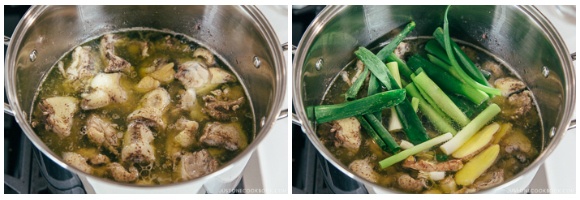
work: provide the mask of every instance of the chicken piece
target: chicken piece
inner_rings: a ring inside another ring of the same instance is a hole
[[[489,171],[484,174],[478,178],[477,178],[473,184],[473,187],[479,190],[490,188],[499,184],[503,182],[504,180],[504,171],[503,169],[499,169],[494,171]]]
[[[120,145],[120,139],[118,136],[118,126],[111,122],[102,118],[95,114],[91,114],[87,120],[86,129],[86,134],[91,142],[95,143],[99,146],[102,146],[106,148],[111,152],[116,155],[119,153],[117,149]]]
[[[157,80],[155,79],[150,76],[144,76],[140,81],[135,87],[135,90],[139,92],[144,93],[148,92],[159,87],[162,84]]]
[[[200,47],[198,48],[196,48],[193,54],[194,57],[200,57],[204,59],[207,66],[211,66],[215,65],[216,62],[215,61],[214,55],[208,50],[204,48]]]
[[[179,93],[180,95],[180,99],[178,104],[177,107],[183,110],[191,110],[195,105],[197,100],[196,96],[196,92],[195,89],[191,88],[189,88],[185,90],[181,90]]]
[[[493,78],[495,78],[504,77],[504,73],[500,65],[492,61],[485,61],[481,67],[482,69],[490,72]]]
[[[105,34],[101,40],[100,47],[101,53],[105,60],[106,65],[104,71],[104,72],[108,73],[117,72],[122,72],[126,73],[130,72],[131,68],[131,64],[127,61],[119,56],[115,55],[115,44],[118,40],[117,36],[112,34]]]
[[[346,148],[353,152],[358,152],[359,148],[361,144],[361,136],[360,129],[361,127],[359,121],[354,117],[349,117],[351,118],[346,118],[333,121],[332,127],[330,131],[331,133],[335,133],[335,139],[334,143],[337,148],[341,146]]]
[[[127,121],[133,121],[137,120],[147,124],[149,126],[151,126],[164,129],[166,127],[166,123],[164,122],[163,115],[167,109],[166,108],[171,103],[171,99],[169,94],[164,88],[160,87],[144,95],[140,100],[138,109],[134,111],[128,116]]]
[[[367,180],[376,184],[379,178],[379,173],[375,172],[369,158],[365,158],[367,159],[356,160],[350,163],[348,167],[352,171],[359,176],[362,177]]]
[[[508,96],[507,102],[510,106],[509,108],[505,109],[504,108],[504,112],[509,113],[509,117],[512,119],[518,119],[527,114],[532,108],[532,103],[531,94],[528,90],[524,90],[523,92],[516,94],[512,94],[509,98]]]
[[[401,59],[405,60],[404,59],[404,54],[410,51],[411,47],[408,43],[404,42],[401,42],[396,48],[394,51],[395,55]]]
[[[73,51],[72,56],[72,61],[70,65],[66,70],[66,72],[64,75],[68,81],[80,81],[81,85],[85,84],[94,76],[98,73],[100,69],[100,65],[97,61],[92,58],[91,53],[92,48],[89,46],[85,46],[83,47],[79,46]]]
[[[350,81],[350,82],[349,86],[350,85],[356,81],[359,77],[360,75],[363,71],[365,66],[363,62],[359,60],[357,60],[356,64],[355,73]]]
[[[191,153],[192,152],[188,152],[181,156],[180,162],[177,165],[175,171],[180,175],[183,180],[188,180],[196,178],[213,172],[217,169],[219,165],[218,161],[211,156],[208,151],[204,149],[204,150],[199,151]]]
[[[466,46],[460,46],[461,49],[470,60],[475,64],[478,59],[477,51],[474,49],[470,47]]]
[[[64,152],[62,156],[64,157],[62,157],[64,161],[65,162],[73,166],[79,170],[87,173],[90,174],[93,172],[93,168],[87,163],[87,159],[79,154],[74,152]]]
[[[406,168],[409,168],[421,171],[431,172],[436,171],[456,171],[460,170],[463,166],[463,164],[461,160],[457,159],[449,160],[444,162],[434,163],[425,160],[421,160],[417,161],[416,160],[413,156],[410,156],[403,162],[402,166]]]
[[[509,154],[515,154],[518,152],[524,153],[525,154],[529,157],[534,155],[536,151],[533,147],[531,142],[529,138],[524,135],[522,131],[518,129],[519,130],[514,130],[506,135],[500,142],[500,146],[504,148],[505,152]]]
[[[419,192],[423,190],[423,188],[426,188],[426,184],[425,179],[415,179],[409,175],[407,174],[403,174],[398,176],[397,183],[398,187],[403,190],[409,192],[415,192],[415,193]]]
[[[99,165],[106,164],[110,163],[110,159],[105,155],[101,154],[97,154],[89,159],[89,163],[92,165]]]
[[[180,118],[176,123],[176,128],[179,130],[183,130],[177,134],[174,138],[175,142],[184,148],[188,147],[194,144],[196,141],[195,135],[199,127],[199,124],[195,121],[188,120],[184,118]]]
[[[42,112],[46,117],[46,129],[51,130],[57,134],[61,138],[66,137],[70,135],[75,113],[78,111],[78,99],[71,97],[51,97],[40,101],[39,107]]]
[[[189,61],[178,65],[178,70],[176,74],[175,73],[175,78],[179,80],[183,84],[185,88],[199,88],[205,85],[210,81],[211,77],[210,71],[206,65],[199,60]]]
[[[222,121],[231,121],[236,113],[235,111],[240,107],[240,105],[244,103],[244,97],[240,97],[234,100],[228,100],[223,91],[221,90],[213,90],[211,95],[207,95],[202,98],[205,102],[205,106],[202,111],[207,114],[211,117],[217,120]]]
[[[508,77],[504,77],[506,78],[500,78],[496,80],[495,80],[494,84],[497,89],[501,90],[502,95],[506,97],[508,97],[513,94],[522,91],[526,88],[526,85],[521,81],[514,78]]]
[[[82,98],[81,107],[84,110],[91,110],[104,107],[112,103],[123,103],[128,99],[127,94],[124,89],[120,85],[120,79],[122,74],[118,73],[99,73],[92,79],[89,90],[87,93],[80,94]]]
[[[247,145],[247,139],[244,134],[239,123],[229,123],[211,122],[206,124],[203,131],[203,134],[200,138],[200,142],[201,142],[209,146],[221,146],[228,150],[233,151],[240,149],[244,149]]]
[[[135,121],[130,124],[126,133],[124,136],[122,152],[121,153],[121,160],[124,162],[130,162],[142,164],[147,164],[155,161],[154,147],[152,143],[154,139],[153,133],[144,123],[136,122]]]
[[[133,166],[130,166],[128,170],[120,164],[116,162],[115,162],[108,164],[107,168],[111,176],[112,176],[115,181],[122,182],[134,182],[139,177],[139,173],[137,169]]]
[[[439,181],[439,187],[443,192],[448,194],[451,193],[455,193],[457,190],[457,186],[455,181],[453,177],[450,175],[451,176],[446,176],[443,180]]]

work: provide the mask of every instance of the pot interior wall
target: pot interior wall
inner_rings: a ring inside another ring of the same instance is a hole
[[[533,17],[520,8],[513,6],[453,6],[449,12],[450,33],[452,38],[459,39],[483,48],[498,56],[513,67],[514,72],[524,81],[533,92],[543,120],[544,134],[544,148],[548,145],[551,138],[549,132],[551,127],[557,127],[566,109],[567,89],[564,70],[567,66],[563,63],[568,59],[559,55],[548,35],[542,30],[544,25],[533,21]],[[309,46],[300,46],[298,56],[304,55],[301,71],[302,83],[300,93],[304,107],[315,105],[319,105],[328,87],[342,69],[349,62],[356,58],[353,52],[360,46],[371,48],[378,46],[396,35],[411,20],[416,21],[416,28],[409,36],[431,36],[434,30],[439,26],[443,27],[443,17],[446,6],[349,6],[327,10],[307,31],[302,42],[306,43],[311,42]],[[551,71],[548,77],[542,76],[542,69],[545,65]],[[323,60],[322,69],[318,71],[315,66]],[[307,125],[313,127],[311,123]]]
[[[276,56],[281,53],[267,36],[266,31],[268,26],[262,21],[256,20],[256,10],[233,6],[43,6],[36,8],[16,32],[26,30],[25,34],[19,36],[15,35],[12,39],[20,42],[15,55],[14,63],[6,63],[16,67],[16,75],[17,100],[22,111],[27,113],[31,111],[33,98],[44,76],[60,57],[78,45],[84,42],[108,32],[137,27],[143,27],[172,32],[180,33],[191,37],[195,41],[208,48],[221,58],[238,76],[247,89],[249,97],[260,101],[252,101],[255,118],[255,124],[260,124],[262,117],[271,118],[276,92],[280,87],[277,81],[283,73],[282,64]],[[29,56],[34,49],[36,53],[37,59],[32,63]],[[254,66],[255,56],[261,60],[259,68]],[[262,126],[255,126],[256,133],[260,132]],[[250,87],[257,84],[261,87]]]

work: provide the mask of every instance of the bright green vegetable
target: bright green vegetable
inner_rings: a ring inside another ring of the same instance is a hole
[[[416,25],[414,21],[410,21],[400,33],[391,40],[391,42],[384,47],[377,53],[377,57],[383,62],[385,62],[388,55],[393,53],[393,52],[403,39],[414,29]]]
[[[380,167],[384,169],[385,168],[397,163],[405,159],[410,156],[431,148],[439,144],[449,140],[453,137],[451,133],[446,133],[444,134],[439,136],[422,143],[418,144],[411,148],[400,152],[379,162]]]
[[[461,82],[447,72],[437,67],[432,63],[427,60],[418,54],[417,54],[410,57],[408,61],[409,66],[420,66],[429,77],[440,87],[444,90],[447,91],[464,96],[475,104],[479,105],[488,99],[490,99],[488,95],[468,85]]]
[[[441,116],[424,100],[415,86],[414,83],[410,83],[404,88],[407,90],[407,94],[408,94],[414,98],[419,100],[419,108],[421,111],[434,126],[436,130],[437,130],[443,133],[449,132],[455,135],[457,132],[449,122],[450,121],[446,119],[446,116]]]
[[[450,65],[449,57],[448,57],[446,52],[445,50],[436,39],[430,39],[425,45],[425,50],[430,54],[431,54],[447,65]]]
[[[419,108],[419,104],[420,100],[418,98],[414,97],[412,97],[412,99],[411,104],[413,108],[415,111],[416,112],[417,112]]]
[[[391,131],[399,131],[402,129],[402,125],[400,120],[397,114],[396,115],[396,110],[393,106],[391,109],[391,116],[389,121],[388,130]],[[390,62],[386,64],[386,65],[389,71],[392,75],[395,80],[395,81],[399,87],[401,86],[401,82],[398,65],[397,62]]]
[[[360,60],[364,63],[365,67],[369,69],[375,77],[377,77],[382,84],[387,88],[391,88],[393,84],[389,78],[390,75],[384,63],[376,56],[369,50],[363,47],[359,47],[359,49],[354,52],[355,54],[358,58]]]
[[[464,81],[468,84],[482,91],[492,95],[500,95],[501,91],[497,89],[483,85],[479,83],[474,80],[467,74],[461,68],[456,60],[454,56],[449,33],[449,23],[447,17],[450,6],[448,6],[445,12],[444,17],[444,30],[443,28],[444,36],[444,46],[450,61],[451,66],[456,69],[456,70],[462,79]]]
[[[427,56],[430,62],[441,68],[445,70],[454,77],[458,80],[464,83],[456,70],[448,64],[434,56],[430,54],[427,54]]]
[[[436,84],[423,72],[416,76],[413,80],[416,85],[424,90],[441,109],[441,110],[460,125],[463,126],[467,125],[471,121],[467,117],[451,100],[441,89],[437,84]]]
[[[427,103],[432,107],[434,111],[436,111],[438,115],[443,117],[446,119],[448,119],[447,114],[444,113],[438,105],[425,90],[424,88],[420,87],[420,85],[414,84],[415,87],[419,92],[426,102]],[[411,76],[414,78],[415,78],[415,76]]]
[[[392,154],[396,152],[400,149],[400,147],[390,133],[386,130],[382,124],[382,122],[376,118],[373,114],[365,114],[364,117],[376,132],[377,134],[383,141],[386,145],[388,150],[386,151]]]
[[[345,97],[347,101],[355,99],[357,95],[367,76],[368,76],[369,70],[365,67],[363,71],[356,80],[347,91],[345,95]]]
[[[451,46],[453,50],[454,55],[458,58],[463,70],[472,78],[479,83],[484,85],[489,86],[489,84],[481,72],[475,65],[461,49],[453,40],[450,40]],[[440,29],[436,29],[436,30],[433,34],[437,41],[441,44],[443,44],[444,40],[444,32]],[[449,64],[451,64],[450,60],[439,57],[439,55],[434,55],[436,56]]]
[[[417,115],[414,111],[409,101],[404,101],[397,105],[396,108],[397,114],[401,120],[402,125],[405,132],[410,142],[414,144],[418,144],[425,141],[429,139],[425,129]],[[388,71],[385,66],[374,54],[364,47],[360,47],[355,53],[355,54],[383,84],[388,90],[401,89],[398,84],[390,84],[397,82]],[[386,79],[381,79],[381,75],[386,75]],[[389,84],[384,84],[386,82]]]
[[[491,104],[483,111],[477,116],[466,126],[453,137],[453,138],[439,147],[445,154],[449,155],[454,152],[485,125],[498,114],[501,110],[497,104]]]
[[[387,152],[389,151],[389,149],[382,139],[379,136],[373,128],[366,119],[362,116],[356,116],[357,120],[359,121],[361,125],[366,131],[366,132],[381,149]]]
[[[409,76],[413,73],[412,72],[404,61],[402,60],[393,53],[388,55],[386,59],[387,62],[396,62],[398,65],[400,73],[404,79],[411,80]]]
[[[380,92],[381,90],[381,85],[378,79],[371,73],[369,79],[367,94],[367,96],[370,96]],[[382,119],[382,112],[380,111],[376,112],[374,114],[378,119]]]
[[[404,101],[405,97],[405,90],[397,89],[399,90],[393,90],[380,93],[367,97],[344,103],[331,105],[322,105],[314,106],[314,118],[318,123],[322,123],[345,118],[353,116],[362,115],[376,112],[385,108],[394,106]]]

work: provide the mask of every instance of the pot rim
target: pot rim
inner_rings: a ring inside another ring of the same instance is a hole
[[[248,146],[233,159],[223,164],[220,168],[213,172],[194,179],[173,183],[158,185],[140,185],[120,182],[86,173],[75,168],[64,162],[61,157],[55,154],[36,134],[28,122],[26,113],[21,110],[17,99],[15,78],[16,71],[14,65],[16,56],[14,52],[22,41],[22,37],[37,18],[50,6],[46,5],[35,5],[30,8],[22,18],[16,27],[9,45],[6,52],[5,65],[5,90],[7,89],[7,98],[10,105],[13,110],[15,119],[22,129],[25,134],[39,151],[60,166],[77,174],[93,178],[106,183],[133,188],[165,188],[197,182],[205,182],[233,168],[232,164],[238,162],[253,153],[257,147],[269,133],[281,110],[283,105],[286,92],[286,63],[281,45],[270,23],[259,9],[253,5],[240,5],[241,9],[245,11],[250,17],[266,41],[270,49],[273,60],[272,65],[278,73],[275,73],[276,84],[274,89],[279,92],[273,95],[272,107],[271,111],[262,121],[262,127],[261,131],[255,134],[256,136]],[[255,124],[255,126],[260,126],[260,124]]]
[[[541,27],[558,54],[558,58],[562,63],[564,75],[566,97],[564,100],[566,103],[565,107],[570,108],[562,110],[562,117],[560,122],[555,129],[555,134],[548,145],[531,164],[521,171],[515,176],[508,179],[499,185],[478,191],[477,193],[495,193],[503,191],[511,185],[519,181],[525,176],[537,170],[544,161],[554,150],[560,142],[566,131],[573,114],[576,100],[575,92],[575,70],[570,55],[563,40],[558,32],[552,24],[535,6],[525,5],[517,5],[518,10],[524,13]],[[308,48],[312,45],[314,38],[335,15],[341,12],[349,6],[344,5],[338,6],[326,6],[312,22],[306,30],[297,48],[293,63],[293,80],[295,80],[293,86],[293,104],[296,106],[295,111],[301,124],[301,128],[311,142],[326,160],[336,167],[347,176],[365,184],[391,192],[398,193],[404,193],[399,190],[385,187],[367,180],[354,174],[347,169],[348,167],[343,164],[331,153],[327,149],[320,141],[306,115],[304,107],[301,89],[302,89],[302,75],[301,73]]]

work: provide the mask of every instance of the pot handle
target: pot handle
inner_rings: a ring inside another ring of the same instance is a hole
[[[288,117],[288,110],[287,108],[282,110],[281,110],[277,118],[277,120],[279,120],[284,119]],[[282,44],[281,45],[283,51],[287,51],[289,50],[289,46],[288,42],[286,42]],[[293,54],[296,49],[296,47],[292,46],[292,52]]]
[[[6,114],[10,114],[8,115],[14,116],[14,112],[9,104],[5,102],[4,105],[4,113]],[[4,45],[7,46],[8,46],[11,40],[11,38],[7,36],[4,36]]]

